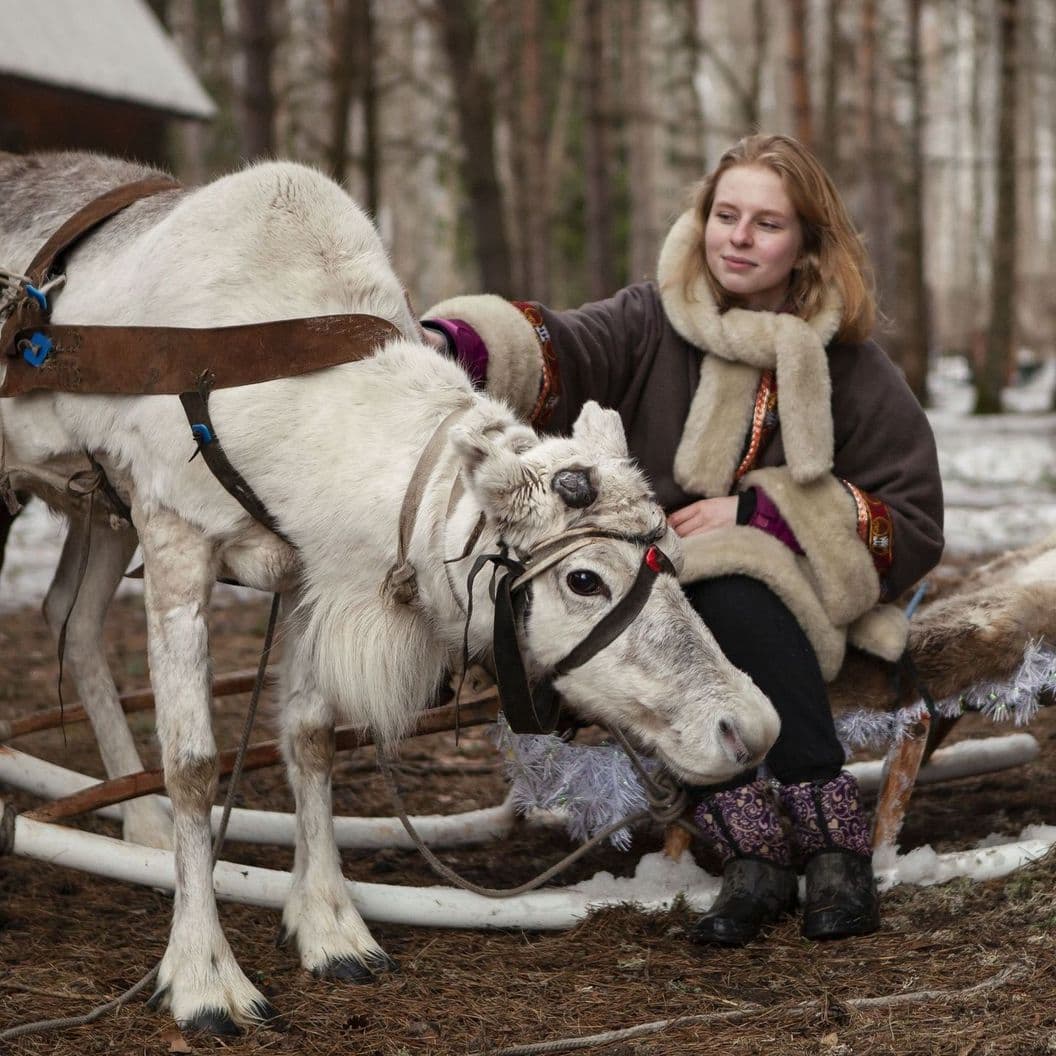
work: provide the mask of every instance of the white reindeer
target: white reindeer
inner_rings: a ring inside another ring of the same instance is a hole
[[[664,523],[641,475],[630,462],[618,415],[590,405],[568,439],[539,439],[502,404],[475,392],[462,370],[411,337],[388,342],[373,358],[291,379],[215,392],[210,405],[227,454],[278,522],[290,546],[251,520],[202,465],[176,398],[41,393],[0,401],[4,474],[61,510],[74,508],[64,484],[84,452],[92,453],[131,508],[135,531],[93,524],[91,560],[70,625],[67,656],[111,775],[140,766],[103,658],[98,625],[138,537],[143,552],[151,679],[174,829],[177,884],[171,932],[154,997],[185,1027],[224,1033],[272,1017],[273,1009],[241,971],[221,929],[212,889],[209,812],[217,787],[217,751],[211,728],[206,606],[218,574],[285,595],[284,645],[280,680],[282,744],[297,811],[296,867],[282,922],[306,970],[364,982],[393,963],[369,934],[346,891],[332,829],[330,777],[335,719],[369,728],[383,746],[398,742],[461,651],[470,559],[452,566],[483,511],[486,522],[473,554],[506,545],[515,556],[585,524],[623,536],[596,539],[533,579],[531,613],[517,632],[531,678],[540,679],[626,594],[643,561],[643,547],[632,539]],[[204,327],[347,312],[378,314],[411,336],[418,331],[370,221],[338,187],[312,169],[268,162],[194,190],[167,193],[136,203],[79,244],[66,261],[67,284],[55,299],[54,323]],[[639,616],[611,645],[554,683],[569,706],[586,717],[623,727],[679,777],[696,784],[718,781],[761,759],[778,733],[776,713],[749,679],[726,662],[671,575],[661,575]],[[102,191],[146,174],[140,167],[79,154],[20,159],[0,154],[0,263],[17,271],[66,216]],[[417,572],[419,596],[413,604],[395,604],[381,589],[396,549],[398,511],[420,453],[442,418],[463,407],[423,497],[408,556]],[[470,652],[488,659],[494,613],[483,575],[474,587]],[[71,542],[45,607],[53,624],[69,603],[77,564]],[[568,503],[553,478],[568,469],[588,477],[596,494],[590,505]],[[142,840],[161,820],[149,807],[125,831]],[[662,545],[677,559],[676,538],[669,531]],[[448,510],[457,476],[465,491]]]

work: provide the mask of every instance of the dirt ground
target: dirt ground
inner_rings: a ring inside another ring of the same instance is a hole
[[[150,1012],[141,998],[89,1026],[14,1040],[4,1052],[41,1054],[206,1052],[405,1055],[420,1053],[498,1053],[505,1048],[605,1032],[680,1017],[715,1017],[592,1048],[609,1056],[746,1056],[750,1054],[1032,1056],[1056,1052],[1056,858],[1052,856],[1000,881],[895,888],[883,897],[884,928],[876,936],[824,945],[807,942],[790,920],[741,951],[704,950],[686,942],[687,912],[648,916],[629,908],[605,911],[564,933],[470,932],[377,925],[372,932],[403,969],[369,986],[341,985],[309,978],[287,950],[274,947],[279,914],[230,904],[220,907],[226,932],[243,968],[285,1015],[285,1030],[256,1030],[232,1041],[179,1035],[166,1015]],[[0,860],[0,1030],[22,1022],[82,1013],[121,992],[150,969],[163,952],[172,900],[164,894],[10,856]],[[1056,708],[1047,708],[1031,729],[1043,749],[1035,762],[1012,772],[917,789],[902,840],[903,851],[927,843],[939,851],[966,848],[992,832],[1015,834],[1026,824],[1052,822],[1056,771]],[[421,738],[405,746],[403,783],[411,811],[448,813],[496,804],[503,796],[503,781],[486,732],[475,729],[456,746],[452,734]],[[0,718],[56,705],[54,645],[36,611],[0,616]],[[568,850],[568,841],[552,832],[521,827],[501,846],[442,853],[471,879],[496,885],[517,884]],[[267,615],[267,600],[217,608],[213,618],[215,670],[222,672],[254,666]],[[392,814],[369,748],[341,755],[335,776],[336,810],[345,814]],[[122,690],[146,686],[144,622],[138,599],[122,599],[108,618],[112,661]],[[355,879],[421,885],[438,882],[414,851],[344,854],[346,875]],[[103,775],[88,728],[72,726],[19,739],[16,747],[70,767]],[[632,854],[597,849],[559,880],[575,883],[602,869],[629,876],[640,854],[660,846],[656,833],[638,836]],[[245,775],[238,803],[289,811],[290,799],[278,767]],[[284,870],[292,863],[287,849],[228,844],[223,857]],[[216,714],[222,748],[234,744],[247,697],[218,700]],[[149,766],[157,761],[150,713],[131,716]],[[992,724],[971,716],[956,728],[952,739],[991,732]],[[116,836],[116,826],[94,818],[74,823]],[[32,797],[0,789],[20,809],[33,805]],[[274,735],[264,714],[254,739]],[[904,994],[939,991],[924,1000],[905,1001]]]

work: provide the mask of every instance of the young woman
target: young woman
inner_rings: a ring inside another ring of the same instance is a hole
[[[807,875],[803,933],[814,940],[869,933],[880,925],[871,861],[869,825],[836,737],[825,685],[841,667],[847,641],[894,660],[905,643],[902,612],[887,605],[936,564],[942,552],[942,496],[933,436],[918,403],[885,353],[868,338],[876,316],[865,254],[833,183],[810,152],[789,137],[755,135],[727,150],[668,234],[659,257],[656,282],[631,285],[610,299],[567,312],[487,295],[451,298],[426,313],[433,340],[457,356],[475,379],[550,430],[567,431],[587,398],[620,411],[632,453],[647,473],[684,546],[683,588],[727,655],[769,695],[783,722],[763,775],[750,772],[719,788],[696,788],[695,819],[724,859],[723,886],[714,908],[695,924],[696,941],[740,946],[796,905],[796,866]]]

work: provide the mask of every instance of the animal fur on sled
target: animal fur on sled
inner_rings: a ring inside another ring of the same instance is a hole
[[[1030,644],[1043,640],[1056,646],[1056,533],[1035,544],[1003,555],[975,569],[951,593],[923,606],[910,623],[908,651],[932,697],[938,700],[957,696],[982,683],[1006,680],[1017,670]],[[853,651],[829,693],[835,709],[840,711],[852,708],[885,708],[906,704],[917,696],[916,688],[904,679],[895,697],[889,667]]]

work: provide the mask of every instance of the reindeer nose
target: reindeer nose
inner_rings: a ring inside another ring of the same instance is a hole
[[[756,756],[747,746],[735,721],[729,718],[721,718],[718,724],[720,742],[731,761],[742,767],[746,768],[756,760]]]

